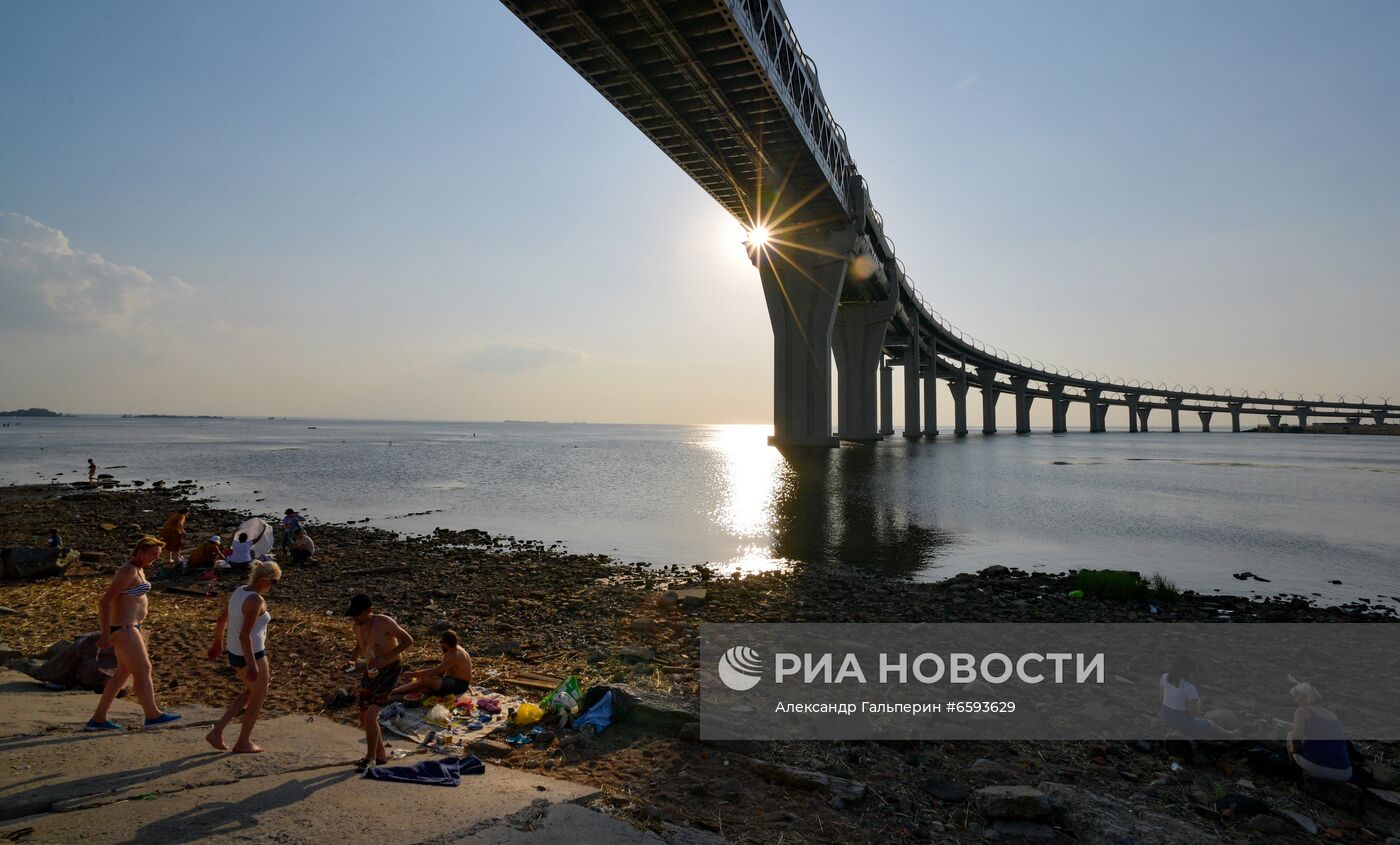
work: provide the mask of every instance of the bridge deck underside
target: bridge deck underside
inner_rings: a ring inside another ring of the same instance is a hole
[[[767,217],[781,185],[783,203],[813,195],[795,219],[807,221],[846,219],[825,175],[816,166],[802,136],[722,0],[612,0],[581,3],[574,0],[503,0],[504,4],[739,221],[749,225]]]

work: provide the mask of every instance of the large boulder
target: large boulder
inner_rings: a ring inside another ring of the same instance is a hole
[[[990,786],[979,789],[972,793],[973,804],[982,815],[992,818],[1035,819],[1050,815],[1051,809],[1050,801],[1044,793],[1032,787],[1020,785],[1010,786]]]
[[[99,636],[97,632],[91,632],[75,639],[66,647],[50,649],[55,653],[36,670],[27,673],[40,681],[69,688],[103,689],[110,675],[99,668],[97,662],[97,645]]]
[[[0,554],[0,563],[3,567],[3,576],[8,579],[40,579],[63,574],[64,570],[59,549],[51,548],[36,548],[20,546],[4,549]]]
[[[1153,843],[1157,845],[1214,845],[1220,841],[1214,834],[1166,814],[1145,810],[1133,804],[1083,788],[1052,782],[1041,782],[1038,787],[1050,800],[1058,816],[1075,835],[1079,845],[1123,845],[1127,843]]]

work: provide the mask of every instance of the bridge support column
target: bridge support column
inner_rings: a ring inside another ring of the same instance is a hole
[[[1063,399],[1064,385],[1055,383],[1048,383],[1047,388],[1050,395],[1052,418],[1052,433],[1063,433],[1067,432],[1066,419],[1066,412],[1070,401]]]
[[[967,420],[967,405],[966,398],[969,386],[965,371],[959,374],[957,378],[949,381],[948,386],[954,402],[954,412],[955,436],[962,437],[968,435]]]
[[[1383,410],[1373,410],[1371,413],[1376,425],[1384,425],[1386,418],[1386,412]]]
[[[893,304],[883,303],[843,303],[838,307],[833,335],[833,351],[837,369],[838,415],[838,435],[841,440],[875,441],[880,439],[877,415],[879,399],[876,379],[880,369],[880,357]]]
[[[1152,407],[1150,406],[1140,406],[1138,410],[1138,415],[1140,426],[1140,431],[1146,434],[1149,430],[1148,425],[1148,420]]]
[[[1198,414],[1200,418],[1202,427],[1202,431],[1206,433],[1210,432],[1210,423],[1213,413],[1212,411],[1200,411]]]
[[[1014,391],[1016,419],[1016,434],[1027,434],[1031,432],[1030,421],[1030,407],[1034,396],[1028,395],[1027,391],[1028,379],[1023,376],[1012,376],[1011,381]]]
[[[1170,410],[1171,420],[1171,431],[1174,433],[1180,433],[1180,409],[1183,402],[1183,398],[1170,397],[1166,400]]]
[[[903,436],[908,439],[917,439],[922,437],[921,429],[920,386],[919,361],[920,357],[919,341],[916,331],[905,350],[903,362],[904,394],[904,414],[905,418]]]
[[[767,252],[756,249],[750,253],[758,269],[774,337],[774,434],[770,442],[780,446],[832,446],[840,442],[832,436],[831,403],[831,357],[832,337],[840,296],[858,236],[847,228],[811,238],[814,251],[794,256],[797,266],[776,264]]]
[[[1297,416],[1299,429],[1300,428],[1306,429],[1308,425],[1308,419],[1310,412],[1310,408],[1306,406],[1297,406],[1293,409]]]
[[[1362,417],[1358,416],[1347,416],[1346,419],[1347,424],[1353,426],[1360,425]]]
[[[880,420],[879,435],[887,436],[894,434],[893,423],[893,368],[886,362],[880,368]]]
[[[1101,416],[1099,412],[1100,400],[1102,393],[1102,389],[1089,388],[1084,391],[1088,401],[1090,426],[1088,430],[1092,433],[1098,433],[1103,431]]]
[[[1265,416],[1271,427],[1277,429],[1281,426],[1282,414],[1270,414]]]
[[[1140,394],[1125,394],[1125,399],[1127,403],[1129,423],[1128,432],[1135,433],[1139,431],[1138,419],[1140,398]]]
[[[930,362],[923,375],[924,413],[924,420],[923,433],[925,437],[934,437],[938,436],[937,413],[937,356],[936,343],[932,343],[930,351]]]
[[[985,367],[977,369],[977,374],[981,390],[983,407],[983,434],[997,434],[995,410],[1000,393],[996,387],[996,371]]]
[[[1236,402],[1234,403],[1229,403],[1228,406],[1232,419],[1232,432],[1237,433],[1241,431],[1241,416],[1243,404]]]

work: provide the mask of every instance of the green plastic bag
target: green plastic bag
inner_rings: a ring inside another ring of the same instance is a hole
[[[545,712],[554,712],[560,709],[574,710],[581,697],[581,686],[577,676],[569,676],[552,691],[540,699],[538,706]]]

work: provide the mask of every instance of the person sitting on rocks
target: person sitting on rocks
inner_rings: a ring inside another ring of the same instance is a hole
[[[1203,716],[1200,709],[1198,691],[1191,679],[1197,670],[1194,658],[1182,656],[1176,660],[1169,671],[1159,678],[1159,692],[1162,716],[1170,730],[1191,739],[1237,738],[1241,733],[1237,730],[1227,731]]]
[[[469,653],[459,645],[459,636],[454,630],[447,630],[440,636],[440,643],[443,653],[443,659],[436,667],[403,673],[411,682],[393,689],[392,698],[401,698],[411,693],[436,694],[460,696],[469,689],[472,679],[472,663]]]
[[[45,545],[49,548],[63,550],[63,542],[61,537],[57,528],[51,528],[49,536]]]
[[[191,567],[197,569],[211,569],[215,564],[224,560],[228,553],[221,548],[221,537],[217,535],[212,535],[191,553],[188,560]]]
[[[1321,705],[1321,696],[1310,683],[1298,683],[1289,690],[1296,707],[1293,726],[1287,737],[1287,750],[1292,761],[1308,776],[1325,780],[1350,781],[1353,774],[1344,727],[1334,712]]]
[[[253,549],[254,543],[248,540],[247,532],[241,532],[232,544],[226,562],[234,569],[245,569],[250,567],[253,561]]]
[[[298,525],[293,531],[294,536],[291,546],[291,562],[298,564],[305,563],[311,560],[315,552],[315,545],[307,532]]]

